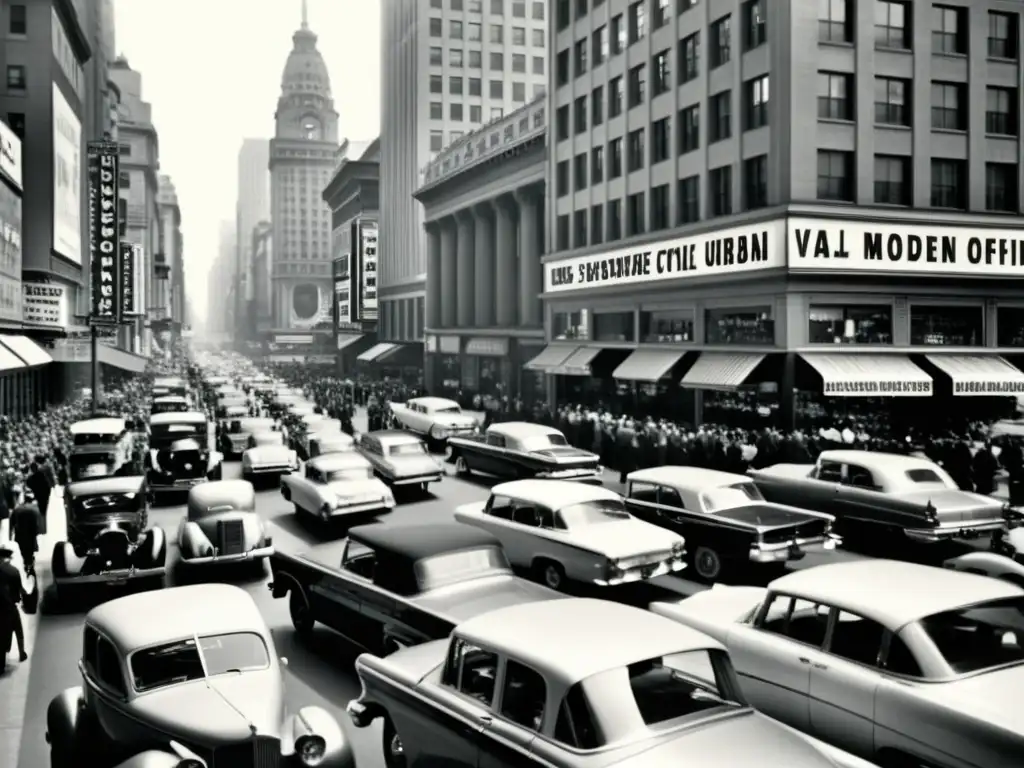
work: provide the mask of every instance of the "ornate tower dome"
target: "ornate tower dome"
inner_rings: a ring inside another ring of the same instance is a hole
[[[277,124],[277,138],[308,139],[318,141],[337,141],[337,117],[331,92],[330,79],[326,64],[317,47],[317,35],[309,28],[306,0],[302,1],[302,25],[293,35],[293,48],[288,57],[282,76],[281,91],[275,116]]]

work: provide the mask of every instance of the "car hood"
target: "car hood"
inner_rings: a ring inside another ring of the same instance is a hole
[[[373,495],[384,497],[390,493],[388,487],[380,480],[376,478],[371,478],[364,480],[342,480],[329,483],[326,487],[340,499]]]
[[[423,608],[446,616],[458,623],[490,611],[521,604],[561,598],[562,594],[531,581],[510,574],[483,577],[447,587],[442,587],[425,592],[414,598],[414,602]]]
[[[281,462],[286,463],[292,460],[293,451],[286,446],[272,445],[270,446],[261,446],[248,449],[243,455],[243,459],[247,458],[254,463],[276,463]]]
[[[942,684],[931,685],[920,689],[922,697],[938,702],[965,715],[1017,734],[1024,733],[1024,711],[1020,706],[1020,691],[1024,685],[1024,664],[982,674]]]
[[[428,455],[417,456],[388,457],[386,461],[390,467],[394,470],[395,474],[403,476],[412,476],[428,474],[438,472],[440,468],[437,462]]]
[[[790,464],[782,463],[759,469],[748,470],[748,474],[754,478],[763,477],[782,478],[803,479],[807,479],[816,466],[812,464]]]
[[[256,541],[262,534],[262,525],[259,517],[255,512],[237,511],[229,511],[205,517],[199,521],[195,521],[204,534],[212,541],[217,534],[218,523],[232,521],[241,520],[247,543]]]
[[[623,558],[670,550],[674,543],[683,541],[682,537],[663,528],[635,519],[630,519],[576,527],[568,533],[568,540],[575,545],[612,558]]]

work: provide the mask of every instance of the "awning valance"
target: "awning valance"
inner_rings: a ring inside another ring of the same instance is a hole
[[[548,369],[548,373],[556,375],[590,377],[591,373],[591,363],[602,350],[598,347],[580,347],[573,352],[561,363]]]
[[[336,338],[336,346],[337,350],[342,350],[363,338],[363,334],[339,334]]]
[[[27,367],[33,367],[45,365],[53,362],[51,355],[32,340],[24,335],[0,335],[0,342],[9,350],[24,361]]]
[[[886,397],[931,396],[933,392],[933,381],[929,375],[904,355],[850,352],[841,354],[825,353],[805,353],[800,356],[821,375],[823,382],[823,394],[833,397]]]
[[[951,379],[953,388],[953,394],[957,396],[991,396],[1024,394],[1024,374],[1003,358],[997,355],[937,355],[926,355],[926,359]]]
[[[566,361],[579,347],[549,345],[536,356],[524,365],[524,369],[532,371],[538,371],[542,372],[559,365]]]
[[[652,349],[636,349],[613,372],[613,379],[643,382],[655,382],[665,377],[686,353],[684,351]]]
[[[373,362],[377,360],[386,353],[398,347],[398,344],[382,342],[377,344],[360,354],[357,358],[358,361],[367,362]]]
[[[741,387],[754,370],[765,358],[765,354],[751,353],[734,353],[702,352],[699,358],[685,375],[680,383],[683,388],[705,390],[734,391]]]

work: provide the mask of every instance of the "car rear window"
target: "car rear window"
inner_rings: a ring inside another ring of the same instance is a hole
[[[257,633],[246,632],[205,636],[199,637],[198,648],[194,637],[133,652],[130,663],[133,686],[137,691],[144,692],[175,684],[219,675],[266,669],[269,665],[269,654],[264,640]]]
[[[910,469],[905,472],[906,477],[911,481],[915,483],[935,483],[944,484],[943,479],[934,470],[926,468]]]
[[[638,711],[645,725],[653,726],[723,706],[744,706],[743,702],[730,696],[727,687],[721,684],[720,672],[712,651],[700,649],[671,654],[631,664],[625,669],[630,689]]]
[[[1024,596],[983,602],[970,606],[929,616],[923,619],[919,623],[955,674],[978,672],[1010,664],[1024,664]]]

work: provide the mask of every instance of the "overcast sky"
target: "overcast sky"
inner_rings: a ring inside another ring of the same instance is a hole
[[[159,133],[161,172],[172,175],[182,212],[187,288],[193,307],[202,313],[206,308],[207,272],[217,252],[219,221],[233,219],[237,188],[237,154],[243,137],[273,137],[273,121],[284,65],[292,46],[291,36],[301,23],[301,0],[115,0],[117,49],[143,77],[143,98],[152,104],[154,122]],[[319,36],[318,46],[329,69],[335,106],[340,116],[340,136],[355,140],[369,140],[379,133],[379,0],[308,0],[310,28]]]

